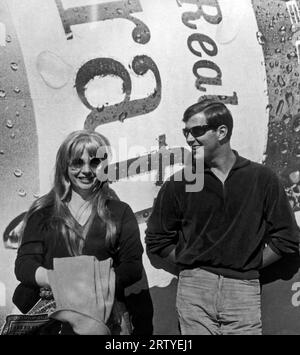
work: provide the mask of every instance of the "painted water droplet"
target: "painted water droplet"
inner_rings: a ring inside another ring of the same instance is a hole
[[[11,139],[15,139],[15,133],[13,133],[10,135]]]
[[[285,122],[283,123],[287,125],[290,121],[292,117],[290,114],[285,114],[284,116],[283,114],[282,121]]]
[[[283,107],[284,105],[284,101],[281,99],[278,104],[276,110],[276,115],[280,115],[282,112]]]
[[[11,120],[7,120],[6,125],[6,127],[10,129],[13,128],[14,125],[12,121]]]
[[[287,103],[289,107],[292,107],[294,103],[294,97],[292,93],[293,92],[288,92],[285,94],[285,98]]]
[[[38,72],[46,84],[50,87],[54,89],[58,89],[64,87],[69,81],[73,71],[72,67],[55,54],[49,51],[43,51],[38,55],[36,64]]]
[[[25,197],[26,195],[26,191],[23,189],[19,189],[18,194],[20,197]]]
[[[20,90],[21,91],[19,87],[15,87],[14,90],[14,92],[18,94],[19,92],[20,94]]]
[[[2,150],[0,150],[0,155],[4,155],[4,151]]]
[[[293,68],[294,67],[290,64],[289,64],[286,66],[286,70],[288,74],[292,72]]]
[[[21,177],[23,174],[23,172],[19,169],[15,169],[14,174],[16,177]]]
[[[269,65],[271,68],[274,68],[274,62],[270,62]]]
[[[97,112],[102,112],[105,108],[105,107],[103,104],[100,108],[99,106],[96,108]]]
[[[7,35],[6,37],[6,41],[7,43],[11,43],[12,39],[10,35]]]
[[[123,112],[119,115],[119,119],[121,122],[125,122],[123,121],[127,118],[128,114],[127,112]]]
[[[264,45],[266,43],[266,39],[264,35],[259,31],[256,33],[257,40],[260,45]]]
[[[280,87],[284,87],[286,84],[282,76],[280,75],[277,76],[277,81],[280,86]]]
[[[290,179],[293,184],[298,184],[300,180],[300,173],[299,171],[295,171],[291,173],[290,172],[289,177]]]
[[[286,32],[286,27],[285,26],[281,26],[279,30],[281,32]]]
[[[5,98],[6,96],[6,92],[4,90],[0,90],[0,98]]]
[[[294,33],[297,31],[297,26],[296,28],[295,24],[292,24],[290,30],[293,34]]]
[[[275,62],[275,66],[278,67],[279,65],[279,61],[276,60]]]
[[[16,117],[19,117],[20,116],[20,112],[18,111],[16,111]]]
[[[276,54],[281,53],[281,49],[280,48],[276,48],[275,51]]]
[[[12,62],[10,66],[12,67],[10,68],[14,71],[17,71],[18,69],[18,64],[14,62]]]
[[[119,8],[116,10],[117,14],[121,14],[119,15],[123,14],[123,10],[120,8]]]
[[[297,57],[296,51],[295,53],[294,51],[289,53],[288,52],[287,57],[288,59],[292,59],[296,57]]]
[[[281,37],[280,41],[281,43],[285,43],[286,39],[285,37]]]
[[[294,120],[293,127],[293,129],[297,134],[300,130],[300,116],[298,115],[297,115]]]

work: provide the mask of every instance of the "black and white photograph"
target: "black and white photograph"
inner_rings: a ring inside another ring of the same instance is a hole
[[[104,351],[193,351],[194,335],[300,335],[300,0],[0,0],[0,235],[0,335],[104,335],[99,347]]]

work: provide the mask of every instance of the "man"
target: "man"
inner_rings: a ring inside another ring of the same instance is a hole
[[[172,178],[163,185],[155,202],[146,232],[146,241],[148,253],[156,254],[176,263],[180,269],[176,304],[181,334],[261,334],[261,316],[259,270],[281,258],[283,254],[297,253],[299,246],[299,230],[284,190],[277,177],[269,168],[239,156],[237,152],[231,149],[230,142],[233,125],[231,113],[223,103],[209,99],[204,100],[191,106],[185,111],[183,119],[185,126],[183,132],[196,160],[200,159],[204,149],[204,185],[202,190],[197,192],[187,192],[186,187],[187,182]]]

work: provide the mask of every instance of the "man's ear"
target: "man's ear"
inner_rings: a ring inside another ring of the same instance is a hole
[[[218,136],[220,142],[224,142],[225,139],[225,142],[227,137],[228,131],[228,127],[226,125],[223,125],[219,126],[217,130]]]

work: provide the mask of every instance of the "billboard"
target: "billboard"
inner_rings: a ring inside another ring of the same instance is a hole
[[[299,163],[300,151],[299,80],[298,43],[300,14],[298,1],[226,0],[130,0],[123,1],[80,0],[5,0],[0,2],[0,109],[1,115],[0,144],[1,212],[0,229],[5,239],[0,247],[0,318],[12,310],[11,295],[17,283],[13,273],[16,245],[5,232],[11,221],[25,211],[36,198],[48,192],[51,186],[56,152],[60,144],[69,132],[79,129],[95,130],[107,136],[112,146],[114,164],[118,164],[118,179],[110,185],[118,196],[132,207],[139,222],[142,242],[147,221],[154,199],[166,177],[181,166],[180,156],[163,169],[146,166],[140,170],[126,169],[141,157],[153,157],[159,149],[178,152],[188,149],[181,131],[183,124],[181,120],[184,109],[204,96],[216,96],[228,104],[234,119],[232,147],[248,158],[268,165],[278,173],[284,184],[296,216],[299,209]],[[153,265],[145,253],[143,258],[145,273],[143,280],[127,291],[129,299],[139,309],[137,319],[145,318],[149,320],[141,332],[149,332],[153,325],[155,334],[177,334],[175,307],[176,276],[162,265]],[[264,333],[299,333],[298,307],[300,303],[299,288],[298,259],[285,265],[283,276],[273,268],[264,274],[263,301]],[[161,316],[167,308],[169,317]]]

